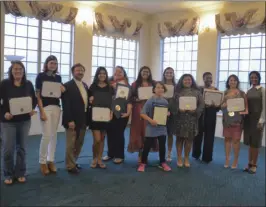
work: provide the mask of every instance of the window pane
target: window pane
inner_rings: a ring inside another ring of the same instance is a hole
[[[7,23],[5,23],[5,34],[10,35],[15,35],[15,24]]]
[[[16,48],[27,49],[27,39],[25,38],[16,37]]]
[[[98,47],[94,46],[93,45],[92,52],[93,56],[97,56],[98,54]]]
[[[52,40],[57,41],[61,41],[61,32],[60,31],[52,30]],[[70,37],[63,36],[62,42],[63,41],[67,41],[68,39]],[[63,35],[67,34],[65,35],[70,35],[66,32],[64,32],[65,34]],[[63,39],[66,38],[67,40]]]
[[[116,47],[118,48],[122,48],[122,41],[123,40],[119,39],[117,40],[116,41]]]
[[[113,65],[113,59],[111,58],[106,58],[106,66],[108,67],[112,67]]]
[[[27,57],[27,50],[16,49],[15,51],[15,55],[20,56]]]
[[[47,29],[42,29],[42,39],[51,40],[51,31],[53,30]]]
[[[66,43],[64,41],[61,45],[62,47],[61,51],[62,49],[62,52],[67,53],[71,53],[71,50],[70,43]]]
[[[109,57],[113,57],[113,49],[111,48],[106,48],[106,56]]]
[[[241,49],[240,52],[240,59],[242,60],[249,59],[250,54],[250,50],[248,49]]]
[[[253,36],[255,37],[251,37],[251,47],[260,47],[262,46],[261,42],[262,43],[261,39],[262,41],[262,37],[260,36]]]
[[[92,66],[97,66],[98,65],[97,61],[97,57],[94,57],[93,55],[92,60]]]
[[[27,66],[26,70],[27,72],[28,73],[32,73],[30,74],[34,73],[32,74],[37,74],[38,70],[37,69],[37,63],[29,63],[28,61]]]
[[[10,14],[6,15],[5,16],[5,22],[10,22],[15,23],[16,18],[12,15]]]
[[[5,48],[4,50],[4,54],[7,55],[15,55],[15,50],[13,49]]]
[[[51,41],[47,41],[43,40],[42,43],[42,51],[51,51]]]
[[[30,39],[29,37],[28,42],[28,46],[27,44],[28,48],[28,49],[35,50],[37,50],[38,46],[38,40],[36,39]]]
[[[221,71],[219,74],[219,81],[226,81],[228,77],[228,72]]]
[[[230,71],[234,71],[238,70],[238,60],[230,60],[229,63],[229,69]]]
[[[61,75],[69,75],[70,71],[70,66],[68,65],[61,64],[60,71]]]
[[[11,36],[9,36],[5,35],[4,43],[4,47],[15,48],[15,37]]]
[[[105,48],[103,47],[99,47],[98,50],[99,50],[99,54],[98,55],[102,57],[104,57],[106,55],[105,52]]]
[[[237,49],[231,49],[230,52],[230,59],[239,59],[239,50]]]
[[[228,61],[220,61],[220,70],[224,70],[225,71],[226,70],[227,72],[228,68]]]
[[[61,54],[61,63],[64,64],[68,64],[70,61],[70,55],[68,54]]]
[[[230,41],[230,48],[239,48],[239,38],[231,38]]]
[[[228,49],[229,47],[229,39],[227,38],[223,38],[225,39],[221,39],[221,49]]]
[[[128,50],[129,50],[129,41],[125,40],[123,42],[123,49]]]
[[[256,70],[256,71],[260,71],[260,64],[261,66],[260,62],[262,61],[258,60],[253,60],[251,61],[250,62],[249,71]]]
[[[128,50],[123,50],[122,54],[122,58],[128,59],[129,58],[129,54]]]
[[[239,63],[239,70],[242,71],[248,71],[249,69],[249,61],[245,60],[240,60]]]
[[[38,26],[39,24],[39,20],[33,18],[29,18],[28,21],[28,25],[34,26]]]
[[[229,57],[229,50],[221,50],[220,53],[220,59],[223,60],[227,60]]]
[[[242,37],[240,40],[240,47],[243,48],[249,48],[250,46],[250,37]]]
[[[19,32],[16,32],[20,35],[19,36],[23,37],[27,37],[27,26],[25,25],[16,25],[16,30]]]
[[[38,55],[37,51],[34,51],[28,50],[27,55],[27,61],[36,62],[38,61]]]
[[[28,37],[37,38],[38,38],[39,34],[38,36],[38,27],[28,27],[28,32],[29,30],[28,35]]]
[[[260,59],[261,55],[261,49],[259,48],[255,48],[257,49],[251,49],[250,55],[250,59]]]

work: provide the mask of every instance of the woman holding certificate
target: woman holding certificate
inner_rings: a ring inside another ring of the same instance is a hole
[[[115,68],[115,72],[110,82],[112,86],[115,90],[115,96],[113,100],[113,107],[112,107],[114,114],[107,131],[107,135],[108,151],[107,155],[102,159],[106,161],[113,159],[114,164],[121,164],[124,160],[125,154],[124,156],[125,139],[124,134],[132,108],[130,93],[130,86],[128,82],[128,78],[127,74],[125,70],[122,66],[118,66]]]
[[[26,171],[26,158],[25,140],[28,136],[31,124],[31,116],[36,112],[32,111],[35,109],[37,101],[35,95],[34,88],[31,82],[26,79],[25,68],[21,61],[12,61],[10,67],[8,71],[8,78],[0,82],[0,114],[1,130],[3,142],[3,159],[4,183],[8,185],[12,184],[16,178],[18,182],[23,183],[26,181],[25,175]],[[16,150],[16,162],[14,165],[14,153]]]
[[[233,146],[234,152],[234,160],[231,166],[232,169],[236,169],[237,167],[240,148],[240,143],[243,125],[244,114],[247,114],[248,110],[248,106],[246,96],[244,92],[239,89],[239,78],[235,75],[230,75],[226,82],[226,86],[227,90],[224,93],[224,99],[221,106],[223,113],[223,134],[225,138],[224,142],[225,144],[225,162],[224,167],[228,169],[230,161],[231,146]]]
[[[265,118],[265,89],[260,85],[261,79],[260,73],[256,71],[252,71],[249,75],[249,79],[251,87],[247,92],[247,98],[248,102],[249,112],[245,117],[244,122],[244,144],[249,145],[249,159],[248,166],[243,170],[252,174],[256,173],[257,166],[257,162],[259,151],[259,149],[262,145],[262,140],[264,128]]]
[[[128,152],[139,152],[139,162],[141,162],[141,157],[144,141],[145,133],[146,121],[144,120],[140,117],[140,113],[146,101],[147,100],[153,96],[152,89],[154,82],[152,78],[152,76],[150,68],[146,66],[142,66],[144,67],[141,67],[136,81],[132,84],[132,100],[133,106],[132,111],[132,115],[130,131],[130,136],[128,148]],[[157,151],[156,146],[157,148],[157,142],[155,139],[152,147],[153,151]]]
[[[201,93],[192,75],[188,74],[184,74],[179,80],[176,86],[175,91],[175,100],[177,104],[178,113],[175,118],[176,118],[176,127],[177,149],[177,166],[180,167],[184,166],[186,167],[190,167],[189,156],[191,150],[192,144],[194,138],[198,133],[198,121],[204,108],[204,101]],[[184,148],[184,156],[185,154],[184,163],[182,156],[183,146]]]
[[[173,97],[174,89],[176,84],[175,77],[174,69],[170,67],[168,67],[164,70],[163,75],[163,83],[165,84],[167,91],[164,95],[168,102],[169,103],[170,115],[167,120],[167,130],[168,138],[167,140],[168,146],[167,161],[171,161],[172,150],[173,142],[173,136],[175,127],[174,122],[174,116],[177,112],[176,109],[176,105],[175,101]]]
[[[66,90],[62,84],[62,79],[58,72],[58,61],[56,57],[52,55],[47,57],[44,63],[43,72],[39,73],[36,79],[36,92],[39,110],[41,122],[42,130],[42,137],[40,145],[39,156],[40,169],[43,175],[46,175],[50,173],[56,173],[57,169],[54,163],[55,159],[55,155],[57,139],[57,130],[60,118],[61,109],[60,108],[60,102],[61,94]]]
[[[112,100],[113,90],[109,83],[108,78],[108,74],[106,68],[102,67],[98,67],[95,74],[93,82],[89,89],[89,99],[92,106],[92,114],[91,112],[92,118],[90,128],[92,132],[94,138],[93,143],[93,160],[91,164],[91,168],[95,168],[98,166],[103,169],[107,167],[102,161],[102,157],[104,146],[104,139],[109,123],[112,118],[111,107]]]

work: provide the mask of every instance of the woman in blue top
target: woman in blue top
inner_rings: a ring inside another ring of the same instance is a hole
[[[39,73],[36,79],[36,92],[38,104],[40,115],[42,130],[42,137],[40,145],[39,157],[39,161],[42,174],[45,175],[49,174],[49,172],[56,173],[56,168],[54,163],[56,147],[57,139],[57,130],[60,118],[61,109],[60,106],[60,98],[46,97],[42,97],[42,88],[44,82],[51,82],[62,83],[62,79],[60,75],[58,75],[58,61],[56,57],[51,54],[46,60],[44,64],[43,72]],[[64,85],[60,85],[62,94],[65,90]]]
[[[153,143],[154,143],[154,139],[158,138],[159,143],[159,147],[160,167],[165,171],[171,171],[171,168],[166,164],[165,159],[165,152],[166,150],[165,143],[166,145],[167,127],[165,126],[161,126],[157,125],[157,122],[151,117],[153,117],[154,105],[158,105],[168,107],[168,101],[164,98],[163,97],[165,91],[166,93],[166,88],[164,84],[161,82],[157,82],[153,88],[153,93],[155,93],[155,95],[146,102],[141,112],[141,113],[140,117],[147,121],[146,129],[145,134],[144,147],[143,151],[141,164],[139,165],[138,170],[139,172],[143,172],[145,171],[145,167],[147,160],[148,155]]]

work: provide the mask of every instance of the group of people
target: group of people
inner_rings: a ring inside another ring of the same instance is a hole
[[[240,83],[237,75],[230,75],[226,82],[226,90],[221,104],[205,104],[203,93],[205,89],[217,90],[212,84],[212,75],[209,71],[203,74],[204,86],[199,87],[191,74],[185,74],[176,82],[174,69],[170,67],[166,68],[163,73],[162,81],[154,81],[149,67],[145,66],[140,68],[136,81],[131,85],[129,84],[127,74],[122,66],[117,66],[111,79],[105,67],[98,67],[92,83],[89,88],[82,80],[85,72],[84,66],[78,63],[72,66],[71,71],[73,79],[63,84],[61,77],[58,72],[58,59],[52,55],[45,60],[42,72],[38,74],[34,89],[33,85],[26,77],[26,69],[21,61],[12,61],[8,73],[8,78],[1,81],[0,86],[0,112],[1,130],[3,141],[3,161],[5,184],[10,185],[16,180],[21,183],[25,182],[26,165],[25,158],[26,153],[25,140],[28,136],[31,124],[31,116],[38,112],[41,121],[42,135],[39,152],[40,169],[42,174],[56,173],[55,157],[57,138],[57,130],[61,114],[60,99],[62,103],[62,123],[66,132],[66,145],[65,164],[69,173],[78,174],[82,167],[76,162],[82,149],[86,130],[91,129],[93,137],[93,159],[90,165],[91,168],[106,168],[106,161],[112,160],[115,164],[122,164],[125,158],[124,150],[125,146],[124,132],[131,116],[130,134],[128,152],[138,152],[138,171],[144,173],[150,151],[159,152],[160,163],[159,167],[166,172],[172,170],[167,163],[172,160],[173,137],[176,136],[177,161],[177,167],[190,167],[189,156],[192,148],[192,157],[207,163],[212,161],[217,112],[222,109],[223,115],[223,132],[225,139],[225,162],[224,167],[228,168],[230,164],[230,152],[233,145],[234,157],[231,167],[233,169],[237,168],[241,135],[244,130],[244,143],[250,146],[247,167],[243,170],[252,173],[256,172],[259,149],[261,147],[265,117],[265,90],[260,84],[260,72],[254,71],[249,74],[250,88],[246,93],[240,90]],[[110,104],[114,98],[118,83],[130,87],[130,94],[123,104],[126,111],[118,117],[114,115]],[[31,97],[32,103],[32,111],[26,114],[16,115],[11,115],[9,99],[20,97]],[[229,121],[231,116],[227,109],[227,99],[241,97],[245,99],[245,111],[235,112],[236,118],[233,122]],[[60,89],[62,94],[60,98],[44,97],[42,91],[44,81],[62,83]],[[168,108],[167,125],[159,125],[153,118],[154,103]],[[92,109],[98,104],[102,107],[110,108],[110,122],[92,120]],[[179,110],[179,99],[184,96],[196,97],[196,110]],[[138,92],[140,87],[152,87],[154,95],[147,100],[140,100]],[[167,85],[172,85],[174,89],[173,97],[165,99],[164,95],[167,90]],[[106,94],[110,101],[98,103],[101,92]],[[108,151],[107,155],[103,157],[104,141],[107,137]],[[16,163],[14,163],[14,155],[16,151]],[[184,158],[181,156],[184,148]],[[204,142],[202,150],[202,139]]]

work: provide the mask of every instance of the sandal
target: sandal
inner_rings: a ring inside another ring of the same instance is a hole
[[[26,178],[24,177],[18,177],[17,180],[19,183],[25,183],[26,182]]]
[[[92,168],[96,168],[97,166],[97,161],[94,161],[94,159],[90,166]]]
[[[105,156],[101,159],[104,161],[108,161],[114,158],[107,156]]]
[[[177,165],[179,167],[183,167],[183,162],[182,158],[178,158]]]
[[[257,165],[252,165],[252,166],[249,170],[248,172],[251,174],[255,174],[257,169]]]
[[[104,169],[106,169],[106,165],[103,163],[98,163],[99,168]]]
[[[120,158],[115,158],[113,162],[116,164],[121,164],[124,160]]]
[[[4,181],[5,184],[8,185],[12,185],[13,183],[13,179],[11,178],[6,178]]]
[[[248,166],[243,169],[244,172],[249,172],[249,171],[252,166],[253,165],[249,163]]]

